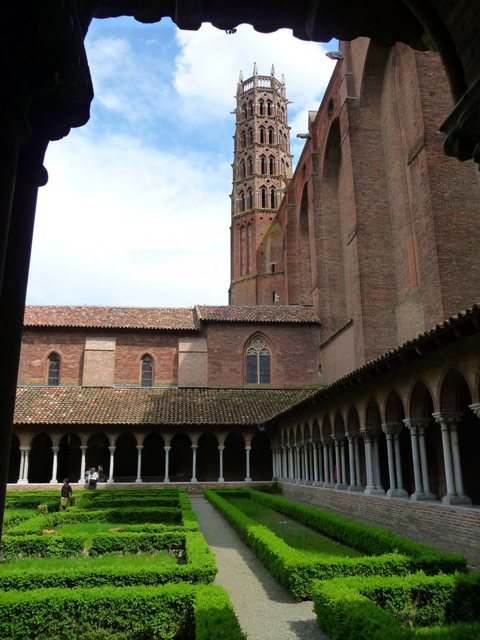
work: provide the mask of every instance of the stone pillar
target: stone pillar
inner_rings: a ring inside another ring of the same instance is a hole
[[[436,422],[440,424],[442,437],[445,471],[447,486],[447,495],[442,498],[442,504],[471,504],[471,499],[464,493],[458,441],[457,427],[463,414],[459,412],[438,412],[432,414]]]
[[[219,468],[220,472],[218,480],[219,483],[224,482],[223,471],[223,454],[225,447],[226,446],[218,446],[219,456]]]
[[[333,437],[335,449],[335,462],[337,477],[335,485],[335,489],[346,489],[347,485],[345,481],[345,463],[344,444],[345,436],[342,434],[335,434],[331,437]]]
[[[286,447],[282,447],[281,451],[282,467],[282,471],[281,475],[283,479],[287,477],[287,459],[286,461],[287,456],[286,451]]]
[[[308,483],[310,479],[309,475],[308,454],[308,444],[306,441],[303,443],[303,447],[304,473],[304,483]]]
[[[323,451],[324,473],[325,478],[324,482],[324,486],[331,486],[331,482],[334,480],[330,476],[329,456],[328,445],[328,439],[324,438],[322,441]]]
[[[333,488],[335,486],[335,482],[334,463],[333,457],[334,451],[333,442],[334,441],[330,440],[327,446],[328,446],[328,454],[329,470],[330,484]]]
[[[387,423],[382,425],[382,429],[386,436],[390,487],[387,492],[387,496],[392,497],[408,497],[407,493],[403,488],[403,483],[401,475],[401,464],[399,442],[399,434],[403,425],[396,423]]]
[[[362,483],[361,479],[360,456],[360,450],[359,435],[356,435],[354,439],[355,464],[356,483],[357,489],[363,491]]]
[[[28,484],[28,476],[29,458],[29,454],[32,448],[25,446],[20,446],[21,457],[19,479],[16,484]]]
[[[84,483],[85,481],[86,465],[86,452],[88,447],[86,445],[82,445],[80,446],[81,454],[81,462],[80,479],[77,481],[80,483]]]
[[[313,466],[314,484],[316,487],[319,483],[318,466],[318,445],[316,441],[312,442],[313,460]]]
[[[276,450],[273,448],[271,448],[272,456],[272,471],[273,475],[272,480],[274,481],[278,479],[278,475],[276,465]]]
[[[109,479],[108,477],[107,483],[114,483],[113,474],[114,476],[114,454],[116,447],[114,446],[109,446],[108,448],[110,452],[110,458],[109,475]]]
[[[381,481],[380,465],[379,446],[379,442],[380,432],[375,436],[374,436],[372,444],[373,444],[374,471],[374,480],[376,489],[379,494],[385,494]]]
[[[323,448],[321,442],[317,442],[318,454],[318,474],[319,478],[318,483],[319,486],[323,486],[323,485],[325,481],[324,475],[323,452]]]
[[[196,471],[197,455],[198,445],[191,445],[192,453],[192,474],[191,483],[197,483]]]
[[[251,446],[245,446],[246,456],[246,473],[245,482],[252,482],[252,478],[250,476],[250,456]]]
[[[137,453],[137,476],[135,482],[139,484],[140,483],[142,483],[141,472],[141,459],[143,447],[143,445],[136,445]]]
[[[378,439],[379,431],[375,429],[366,428],[359,431],[364,440],[365,450],[365,455],[367,478],[367,484],[364,493],[368,495],[384,495],[384,491],[383,488],[377,488],[375,481],[375,471],[378,470],[378,465],[375,456],[374,444],[376,439]]]
[[[293,480],[294,478],[293,457],[293,450],[291,446],[287,444],[288,448],[289,469],[289,473],[288,478],[289,480]]]
[[[50,481],[50,484],[58,484],[57,475],[58,459],[58,455],[60,448],[59,446],[52,446],[51,449],[53,453],[52,473],[52,477]]]
[[[164,446],[165,456],[165,468],[164,483],[169,483],[169,453],[171,449],[171,447],[169,446]]]

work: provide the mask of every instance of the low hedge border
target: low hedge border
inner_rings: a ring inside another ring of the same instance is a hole
[[[435,637],[448,638],[477,638],[480,630],[480,617],[478,613],[478,604],[480,597],[480,575],[467,576],[463,574],[428,576],[421,572],[404,577],[334,579],[327,582],[315,582],[313,589],[313,601],[318,624],[327,633],[331,640],[363,640],[367,638],[371,640],[407,640],[418,636],[418,627],[452,624],[436,630]]]
[[[27,556],[52,557],[63,557],[76,556],[83,553],[87,536],[83,535],[24,535],[20,536],[3,536],[0,547],[0,557],[2,561],[9,561],[18,559]]]
[[[328,580],[337,577],[362,575],[379,576],[406,575],[412,571],[427,566],[430,572],[438,571],[442,568],[452,571],[452,565],[464,569],[466,563],[464,558],[453,556],[460,559],[456,564],[450,556],[442,563],[442,553],[432,549],[432,555],[427,557],[417,556],[412,557],[402,553],[397,553],[395,546],[379,551],[381,555],[356,558],[344,558],[306,561],[302,554],[289,546],[266,527],[259,524],[245,515],[218,494],[232,495],[225,491],[205,490],[205,497],[222,513],[248,545],[252,547],[262,561],[276,578],[289,589],[298,600],[311,598],[312,583],[314,579]],[[304,523],[345,543],[362,549],[362,546],[351,544],[352,537],[345,540],[340,537],[343,524],[356,525],[349,532],[368,530],[362,541],[370,538],[377,543],[377,548],[381,546],[375,537],[375,533],[388,534],[386,539],[397,538],[388,532],[345,520],[337,516],[331,516],[340,522],[337,528],[331,527],[330,533],[320,526],[322,519],[316,520],[314,516],[316,512],[323,516],[331,515],[306,507],[309,518],[305,518],[303,508],[297,511],[290,510],[290,506],[299,506],[269,495],[247,490],[242,493],[243,498],[248,492],[254,500],[276,509],[293,517],[293,512],[300,514]],[[283,502],[286,506],[284,511],[278,508]],[[333,529],[338,535],[332,535]]]
[[[22,591],[43,588],[72,588],[83,587],[87,584],[116,586],[117,587],[147,585],[152,586],[173,583],[209,584],[213,581],[217,572],[214,557],[201,532],[185,533],[182,540],[177,542],[185,552],[187,564],[154,569],[132,569],[127,566],[120,568],[103,568],[99,569],[91,568],[64,568],[57,571],[37,569],[24,570],[20,563],[14,568],[4,568],[0,575],[0,589],[5,591],[16,590]]]
[[[47,589],[30,592],[0,593],[0,637],[5,640],[45,640],[53,638],[80,638],[84,640],[95,640],[103,628],[110,631],[109,637],[124,640],[141,637],[145,640],[152,640],[160,637],[166,640],[176,638],[183,629],[186,635],[181,636],[195,640],[244,640],[246,636],[242,632],[226,592],[219,586],[166,585],[159,587],[127,587],[120,589],[113,587],[95,587],[88,589]]]

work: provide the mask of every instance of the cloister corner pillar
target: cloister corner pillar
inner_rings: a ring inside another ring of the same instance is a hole
[[[457,427],[461,420],[462,412],[451,412],[444,411],[431,414],[435,420],[440,426],[441,430],[447,491],[447,495],[442,498],[442,503],[450,505],[461,504],[471,504],[471,499],[464,492],[458,438]]]

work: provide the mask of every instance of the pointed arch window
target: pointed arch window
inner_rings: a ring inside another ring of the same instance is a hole
[[[253,142],[253,131],[251,128],[248,130],[247,137],[247,145],[251,145]]]
[[[244,131],[241,135],[241,148],[245,148],[246,146],[246,134]]]
[[[246,204],[245,197],[245,193],[242,191],[240,194],[240,211],[242,212],[246,210]]]
[[[141,387],[152,387],[153,379],[153,361],[152,356],[146,355],[141,359]]]
[[[264,127],[260,127],[260,143],[265,143],[266,141],[266,134],[265,129]]]
[[[262,205],[261,203],[262,208],[266,208],[267,206],[267,190],[264,188],[262,188],[261,191],[261,199]]]
[[[264,339],[260,336],[256,336],[251,341],[247,347],[246,352],[246,378],[247,384],[270,384],[271,376],[271,353]]]
[[[240,176],[241,178],[245,178],[246,176],[246,165],[245,161],[242,161],[240,165]]]
[[[262,155],[260,159],[261,167],[261,174],[266,174],[267,165],[266,158],[266,157]]]
[[[247,117],[247,108],[245,103],[244,103],[241,108],[241,118],[244,119]]]
[[[252,198],[252,191],[250,188],[247,192],[246,199],[246,205],[247,209],[251,209],[253,207]]]
[[[261,100],[259,102],[259,113],[260,115],[264,115],[264,102],[265,101]]]
[[[253,166],[252,159],[250,158],[248,158],[247,163],[247,176],[252,175],[253,171]]]
[[[275,190],[273,187],[270,192],[271,208],[275,208]]]
[[[274,158],[275,157],[271,156],[269,158],[269,172],[271,175],[275,174],[275,163]]]
[[[268,131],[268,140],[269,144],[273,144],[274,142],[274,133],[273,128],[269,128]]]
[[[269,99],[267,102],[267,115],[273,115],[273,110],[272,103]]]
[[[59,386],[59,380],[60,364],[61,360],[59,355],[53,352],[48,359],[48,386]]]

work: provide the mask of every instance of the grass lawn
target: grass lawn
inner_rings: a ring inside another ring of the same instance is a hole
[[[4,573],[9,571],[21,569],[25,571],[34,570],[51,571],[55,571],[63,569],[88,568],[102,569],[103,568],[123,568],[127,565],[133,569],[154,569],[177,564],[177,559],[175,555],[168,554],[166,551],[157,551],[155,555],[147,554],[130,554],[121,556],[116,553],[93,557],[51,558],[40,558],[32,557],[10,562],[2,563],[0,571]]]
[[[337,542],[327,537],[291,518],[249,499],[239,498],[232,498],[227,500],[250,518],[267,527],[291,547],[303,552],[309,560],[319,556],[340,557],[360,557],[366,554]]]

